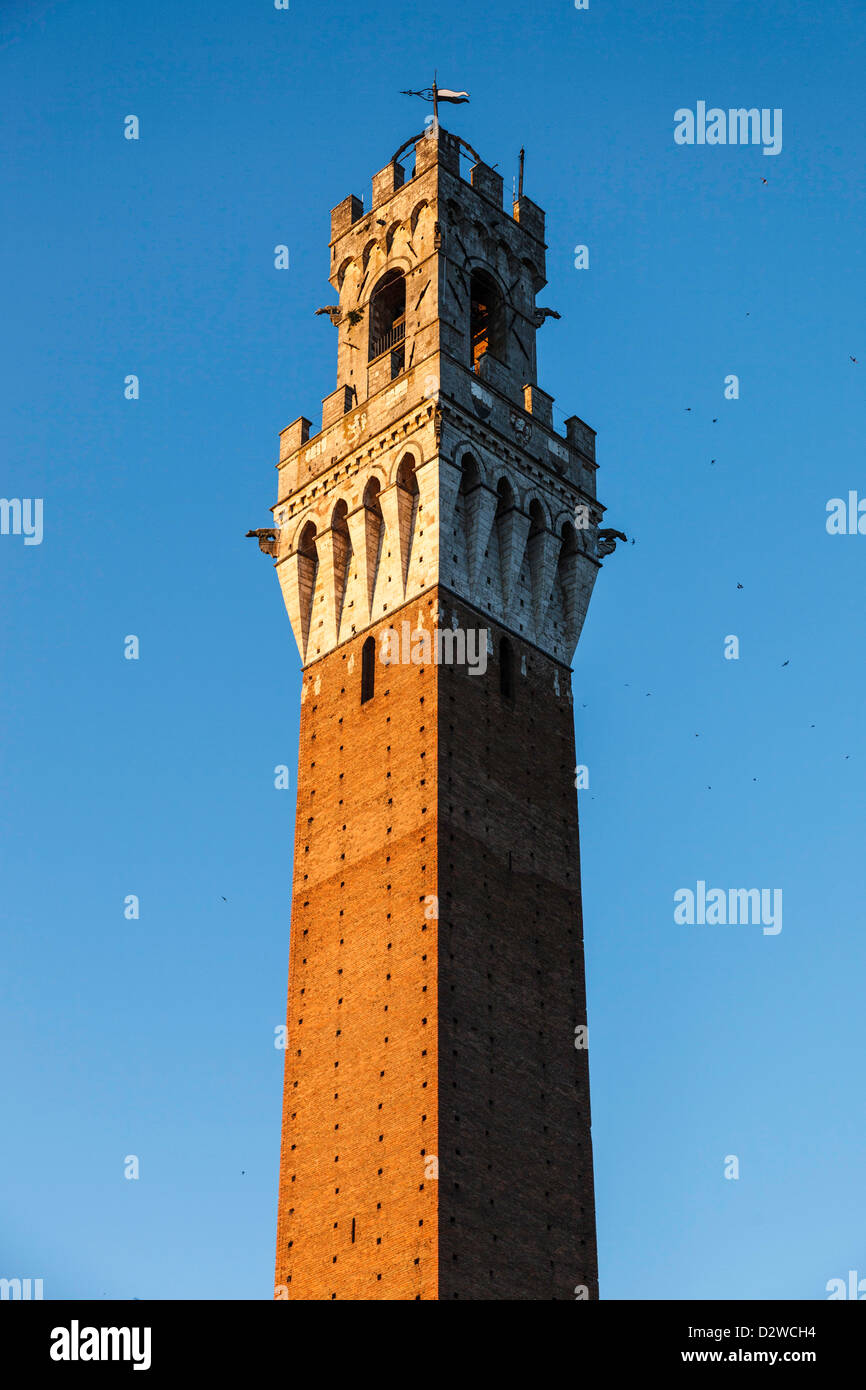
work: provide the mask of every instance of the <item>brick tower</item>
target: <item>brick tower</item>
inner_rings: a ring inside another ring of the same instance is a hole
[[[575,416],[554,429],[551,398],[536,385],[536,332],[549,312],[534,305],[545,280],[544,213],[524,195],[504,212],[502,178],[460,139],[436,126],[407,143],[373,180],[370,208],[351,195],[332,210],[329,278],[339,302],[324,309],[337,331],[337,389],[324,400],[320,433],[303,416],[282,433],[274,530],[254,532],[275,564],[303,667],[275,1293],[290,1299],[569,1299],[598,1296],[587,1054],[579,1031],[586,1020],[570,666],[601,557],[610,551],[595,494],[594,432]]]

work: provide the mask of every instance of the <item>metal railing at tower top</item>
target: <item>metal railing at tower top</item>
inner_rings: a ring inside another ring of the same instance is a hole
[[[405,337],[405,323],[401,322],[394,325],[386,332],[371,341],[369,354],[370,360],[374,359],[403,341]]]

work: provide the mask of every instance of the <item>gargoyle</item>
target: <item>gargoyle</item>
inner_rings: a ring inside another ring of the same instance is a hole
[[[540,328],[548,317],[556,319],[560,319],[561,315],[556,311],[549,308],[536,307],[533,312],[533,316],[535,327]]]
[[[618,530],[611,528],[600,528],[598,532],[598,540],[597,551],[600,557],[605,557],[611,554],[615,551],[617,540],[621,540],[626,543],[628,538],[625,534]]]
[[[258,541],[261,552],[269,555],[275,558],[277,550],[277,533],[275,529],[271,528],[257,528],[259,529],[247,531],[246,537],[250,538],[255,537]]]
[[[315,311],[316,316],[327,314],[333,326],[338,326],[346,319],[352,327],[363,318],[363,311],[356,309],[350,310],[344,314],[339,305],[328,305],[320,308]]]

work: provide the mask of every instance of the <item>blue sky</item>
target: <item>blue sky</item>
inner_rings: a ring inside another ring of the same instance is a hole
[[[862,1080],[864,941],[864,537],[826,534],[827,500],[866,488],[862,78],[866,19],[857,4],[626,3],[399,6],[294,0],[286,13],[261,0],[106,5],[95,0],[9,0],[0,19],[3,166],[2,496],[45,499],[43,544],[0,535],[2,652],[2,1172],[0,1275],[44,1278],[46,1297],[269,1298],[272,1289],[282,1058],[272,1038],[284,1015],[294,793],[274,790],[274,765],[295,767],[300,664],[273,572],[244,531],[269,522],[279,430],[302,413],[315,420],[335,381],[334,333],[312,310],[327,301],[329,209],[352,191],[369,199],[369,179],[423,122],[423,104],[397,93],[439,79],[473,94],[444,120],[510,180],[526,146],[526,192],[547,210],[549,283],[539,300],[563,314],[539,334],[539,384],[599,431],[599,494],[611,523],[637,539],[603,566],[573,676],[579,757],[591,774],[580,801],[601,1285],[604,1298],[824,1298],[827,1279],[866,1272],[866,1133]],[[674,145],[674,110],[697,104],[783,109],[783,150]],[[702,879],[713,886],[782,888],[783,930],[674,924],[673,893]],[[290,246],[290,271],[274,270],[273,246]],[[123,660],[125,635],[140,637],[140,661]],[[141,140],[122,138],[127,114],[139,115]],[[125,1155],[139,1155],[140,1180],[123,1179]],[[574,245],[590,246],[590,269],[574,269]],[[140,920],[124,919],[125,895],[140,896]],[[128,373],[140,376],[140,400],[123,399]],[[740,660],[723,659],[726,635],[739,636]],[[740,399],[723,398],[728,373],[740,377]],[[741,1177],[723,1178],[732,1153]]]

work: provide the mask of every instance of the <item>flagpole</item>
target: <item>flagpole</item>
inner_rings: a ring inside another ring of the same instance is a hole
[[[434,69],[434,78],[432,87],[433,99],[434,124],[438,132],[438,92],[436,71]]]

